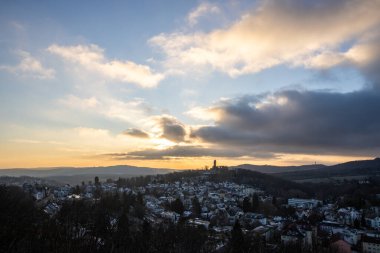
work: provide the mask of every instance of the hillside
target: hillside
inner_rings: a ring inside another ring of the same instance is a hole
[[[143,176],[148,175],[163,174],[168,173],[174,171],[174,170],[162,168],[156,168],[140,167],[125,165],[116,165],[118,166],[98,167],[81,167],[83,168],[72,167],[41,168],[30,169],[22,168],[8,169],[4,169],[0,170],[0,176],[18,177],[23,176],[42,178],[52,180],[63,183],[78,184],[83,181],[93,180],[95,176],[98,176],[100,180],[105,180],[109,178],[116,179],[120,177],[126,178],[136,176]]]
[[[229,168],[234,169],[235,169],[239,168],[268,174],[275,173],[279,173],[295,171],[301,171],[318,169],[326,167],[325,165],[321,164],[304,165],[298,166],[283,166],[263,165],[241,164],[243,165],[233,166]]]
[[[277,176],[273,174],[267,174],[255,171],[243,169],[232,169],[224,171],[220,171],[217,173],[208,175],[208,180],[215,182],[224,182],[229,181],[241,184],[250,185],[261,189],[268,193],[281,197],[308,197],[313,196],[313,189],[308,187],[307,185],[297,183]],[[162,183],[171,183],[182,180],[187,180],[196,177],[202,176],[205,171],[203,170],[192,170],[190,171],[183,171],[165,174],[158,176],[158,181]]]
[[[336,178],[343,177],[363,177],[380,176],[380,158],[376,158],[371,160],[352,161],[340,164],[330,166],[326,166],[322,168],[310,170],[279,173],[275,174],[278,176],[290,180],[320,179]]]

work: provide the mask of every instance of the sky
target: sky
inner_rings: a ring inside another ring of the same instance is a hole
[[[0,168],[75,166],[103,166],[123,164],[161,168],[196,169],[211,165],[214,159],[223,165],[254,164],[295,165],[318,163],[333,164],[352,160],[369,159],[380,155],[380,0],[285,0],[153,1],[17,1],[3,0],[0,7]]]

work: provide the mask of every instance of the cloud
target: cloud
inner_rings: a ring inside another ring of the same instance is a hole
[[[218,116],[212,109],[212,108],[207,107],[195,106],[186,112],[185,111],[185,115],[187,115],[195,119],[206,121],[211,120],[215,120]]]
[[[0,70],[4,70],[16,75],[17,75],[39,79],[53,79],[55,76],[55,70],[50,68],[44,67],[40,61],[32,56],[29,52],[23,51],[18,51],[17,53],[21,59],[20,63],[17,66],[0,65]]]
[[[219,13],[220,11],[219,7],[217,5],[205,2],[197,6],[198,7],[188,14],[187,19],[188,22],[190,26],[193,26],[197,24],[199,19],[200,18],[208,14],[212,14]]]
[[[123,132],[124,135],[126,135],[139,138],[149,138],[149,134],[144,131],[138,129],[132,128],[130,128]]]
[[[347,53],[352,60],[354,64],[356,64],[361,71],[370,83],[369,84],[374,88],[380,88],[380,31],[376,37],[371,38],[361,43],[350,49]]]
[[[244,151],[237,151],[226,149],[210,148],[199,146],[194,145],[186,146],[177,145],[166,149],[147,149],[139,151],[135,151],[126,153],[121,153],[105,154],[105,156],[110,157],[116,160],[130,160],[135,159],[139,160],[152,159],[156,160],[169,159],[173,159],[187,157],[224,157],[233,158],[242,157],[248,154]],[[265,154],[265,158],[275,158],[270,153]],[[261,158],[263,156],[260,154],[255,154],[251,153],[250,156],[253,157],[257,156]]]
[[[99,100],[95,97],[81,98],[73,95],[69,95],[64,98],[60,99],[59,102],[70,107],[74,107],[77,109],[90,109],[95,108],[100,104]]]
[[[377,33],[365,38],[360,40],[353,46],[347,50],[343,52],[326,51],[309,57],[309,58],[302,59],[302,63],[306,68],[328,69],[337,66],[352,66],[360,70],[369,83],[368,84],[373,87],[380,87],[380,76],[379,72],[380,56],[380,31]]]
[[[354,62],[356,58],[351,51],[361,45],[363,39],[370,35],[378,32],[380,25],[380,16],[378,12],[380,5],[380,1],[366,0],[342,0],[334,1],[324,0],[320,1],[298,0],[281,1],[269,0],[262,0],[256,8],[244,14],[230,26],[205,33],[200,32],[188,33],[178,32],[158,35],[150,39],[151,44],[161,49],[165,53],[164,65],[173,72],[185,72],[190,70],[209,69],[226,73],[232,77],[258,72],[281,64],[319,68],[331,67],[343,62],[347,58]],[[375,39],[378,45],[380,40]]]
[[[175,118],[171,116],[167,115],[162,116],[156,117],[156,121],[159,125],[162,131],[161,139],[162,138],[164,138],[177,143],[185,141],[186,132],[185,127],[184,125]]]
[[[380,118],[376,116],[380,114],[380,93],[376,90],[365,90],[348,93],[336,93],[321,91],[306,91],[286,90],[271,94],[244,96],[222,101],[207,110],[218,115],[214,125],[203,126],[193,130],[191,136],[203,142],[233,149],[248,149],[258,152],[312,154],[338,154],[342,155],[361,154],[377,156],[380,149],[380,132]]]
[[[63,46],[52,44],[47,50],[51,53],[59,56],[65,60],[83,67],[91,72],[102,75],[106,79],[136,84],[142,87],[148,88],[157,86],[165,77],[163,74],[152,71],[150,67],[146,65],[137,64],[131,61],[109,60],[104,54],[104,50],[98,46],[93,44],[89,45]]]
[[[142,98],[134,98],[127,101],[123,101],[108,97],[104,96],[105,97],[80,97],[73,95],[69,95],[57,101],[66,107],[71,108],[77,110],[79,109],[83,111],[102,115],[108,117],[106,118],[115,119],[130,123],[137,123],[138,121],[143,119],[147,116],[151,115],[153,111],[152,107]]]

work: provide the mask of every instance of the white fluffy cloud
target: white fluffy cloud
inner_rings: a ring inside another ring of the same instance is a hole
[[[22,76],[35,78],[40,79],[52,79],[55,77],[55,73],[54,69],[48,68],[42,65],[42,63],[28,52],[24,51],[18,51],[17,53],[21,59],[20,63],[18,65],[14,66],[2,65],[0,66],[0,70],[4,70],[14,74]]]
[[[190,26],[193,26],[197,24],[199,19],[200,18],[208,14],[219,13],[220,11],[219,7],[217,5],[205,2],[197,6],[197,8],[190,12],[187,17],[187,20]]]
[[[380,5],[380,0],[345,0],[333,1],[325,0],[312,2],[307,0],[295,0],[285,1],[263,0],[256,9],[244,14],[241,18],[228,27],[217,29],[207,33],[198,32],[194,33],[178,33],[160,34],[150,39],[150,43],[160,48],[165,53],[165,63],[167,68],[173,71],[187,70],[192,67],[196,69],[203,68],[209,68],[226,73],[232,77],[250,73],[254,73],[281,64],[287,64],[291,66],[302,66],[316,68],[326,68],[340,64],[349,60],[355,62],[359,58],[353,58],[353,50],[362,44],[362,39],[376,31],[380,24],[380,16],[378,12]],[[343,50],[348,44],[349,50]]]
[[[89,45],[63,46],[52,44],[47,50],[51,53],[55,54],[72,63],[77,64],[92,72],[102,75],[106,79],[137,84],[142,87],[152,87],[157,86],[160,81],[164,79],[164,75],[159,73],[155,73],[149,66],[145,65],[137,64],[131,61],[124,61],[107,59],[104,54],[104,50],[98,46],[93,44]]]

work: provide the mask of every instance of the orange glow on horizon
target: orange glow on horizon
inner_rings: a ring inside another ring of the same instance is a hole
[[[233,158],[211,157],[197,157],[175,158],[160,160],[116,160],[105,157],[85,156],[69,156],[66,154],[51,154],[47,153],[38,155],[31,152],[22,154],[18,157],[4,153],[0,155],[0,169],[11,168],[38,168],[61,167],[97,167],[102,166],[125,165],[156,168],[180,169],[203,169],[205,166],[212,167],[213,160],[216,159],[219,165],[231,166],[235,166],[243,164],[268,165],[284,166],[312,164],[316,163],[320,164],[331,165],[356,160],[362,160],[373,159],[373,157],[359,156],[338,156],[316,155],[308,155],[290,154],[282,155],[276,159]]]

